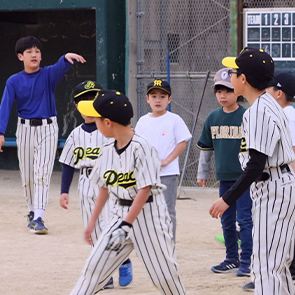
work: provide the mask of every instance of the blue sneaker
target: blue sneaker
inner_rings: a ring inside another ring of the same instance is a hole
[[[237,276],[242,277],[250,277],[250,268],[248,266],[242,265],[241,265],[237,272]]]
[[[38,219],[32,221],[28,226],[30,228],[30,232],[37,234],[46,234],[48,233],[48,229],[44,226],[44,222],[40,216],[39,218],[36,218]]]
[[[130,260],[128,263],[122,264],[119,268],[119,285],[123,287],[127,286],[128,285],[132,282],[133,277],[132,272],[132,264]]]
[[[29,215],[24,216],[27,218],[28,226],[29,228],[30,223],[33,221],[34,217],[34,213],[35,212],[31,211],[27,214]]]
[[[217,265],[212,267],[211,270],[216,273],[224,273],[235,272],[239,267],[240,266],[239,261],[225,261]]]

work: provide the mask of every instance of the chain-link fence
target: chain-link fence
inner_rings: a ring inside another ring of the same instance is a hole
[[[199,155],[199,150],[196,146],[197,141],[208,113],[218,106],[212,87],[214,73],[222,68],[221,59],[230,54],[230,0],[156,0],[152,1],[137,0],[137,82],[138,112],[140,116],[150,111],[145,98],[147,84],[155,78],[161,78],[170,80],[172,91],[171,111],[180,115],[184,120],[191,131],[196,123],[188,155],[187,162],[184,152],[179,159],[182,169],[186,161],[185,172],[183,176],[182,186],[197,186],[197,171]],[[282,7],[294,7],[295,1],[255,0],[249,0],[242,3],[245,8]],[[215,176],[214,163],[213,159],[207,185],[218,186]],[[208,82],[206,85],[206,76],[210,70]],[[204,91],[203,101],[201,100]]]

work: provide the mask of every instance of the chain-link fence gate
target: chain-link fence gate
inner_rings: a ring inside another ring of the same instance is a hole
[[[204,122],[209,112],[218,106],[212,87],[214,73],[222,68],[221,59],[230,54],[230,4],[234,1],[226,0],[156,0],[152,1],[137,0],[137,80],[138,114],[140,116],[150,111],[145,98],[147,85],[155,78],[161,78],[165,80],[170,80],[172,91],[171,111],[177,113],[183,118],[190,130],[192,130],[195,122],[197,122],[187,159],[182,186],[197,186],[197,171],[199,155],[199,151],[196,144]],[[255,8],[272,7],[294,7],[295,1],[271,0],[250,0],[243,3],[239,7]],[[208,186],[218,186],[215,176],[214,163],[213,159],[208,182]],[[185,161],[185,152],[180,156],[180,165],[182,169]],[[206,77],[210,70],[209,80],[204,90]],[[205,94],[199,110],[203,89]]]

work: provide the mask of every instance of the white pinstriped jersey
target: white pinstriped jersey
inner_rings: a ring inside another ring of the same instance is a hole
[[[160,161],[157,153],[153,147],[147,142],[147,140],[135,133],[131,141],[125,151],[119,155],[115,148],[114,141],[111,141],[104,146],[103,150],[99,156],[90,176],[91,180],[101,186],[108,187],[109,193],[115,197],[122,199],[133,200],[137,194],[138,190],[147,186],[151,186],[151,194],[158,194],[166,187],[160,183]]]
[[[242,129],[243,136],[241,150],[239,157],[243,169],[245,169],[246,165],[249,160],[249,149],[254,149],[268,156],[265,168],[277,167],[286,164],[290,163],[295,160],[295,156],[293,151],[292,146],[288,122],[288,120],[283,110],[273,97],[265,92],[264,94],[259,97],[249,109],[247,109],[243,116]]]
[[[95,161],[97,158],[106,139],[98,129],[90,133],[86,132],[82,129],[82,124],[74,129],[70,134],[66,141],[65,145],[61,154],[59,161],[60,162],[72,167],[79,169],[85,167],[94,167]]]
[[[91,183],[89,176],[90,173],[88,168],[92,169],[94,166],[97,158],[101,151],[103,144],[107,140],[98,129],[92,132],[87,132],[82,129],[83,124],[74,129],[70,134],[66,141],[66,142],[59,160],[60,162],[77,169],[80,169],[80,173],[78,186],[80,205],[84,227],[86,228],[89,222],[91,216],[94,209],[96,200],[99,192],[99,187]],[[95,229],[91,236],[94,243],[100,235],[102,230],[106,225],[111,216],[111,209],[113,206],[113,201],[109,199],[100,217]]]

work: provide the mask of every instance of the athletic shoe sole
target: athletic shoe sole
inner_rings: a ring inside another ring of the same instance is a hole
[[[211,270],[212,271],[215,273],[221,273],[219,274],[226,273],[232,273],[237,272],[238,268],[234,268],[227,270],[218,270],[212,267]]]
[[[48,234],[48,230],[46,229],[38,230],[30,229],[30,232],[36,234],[45,235],[43,234]]]

